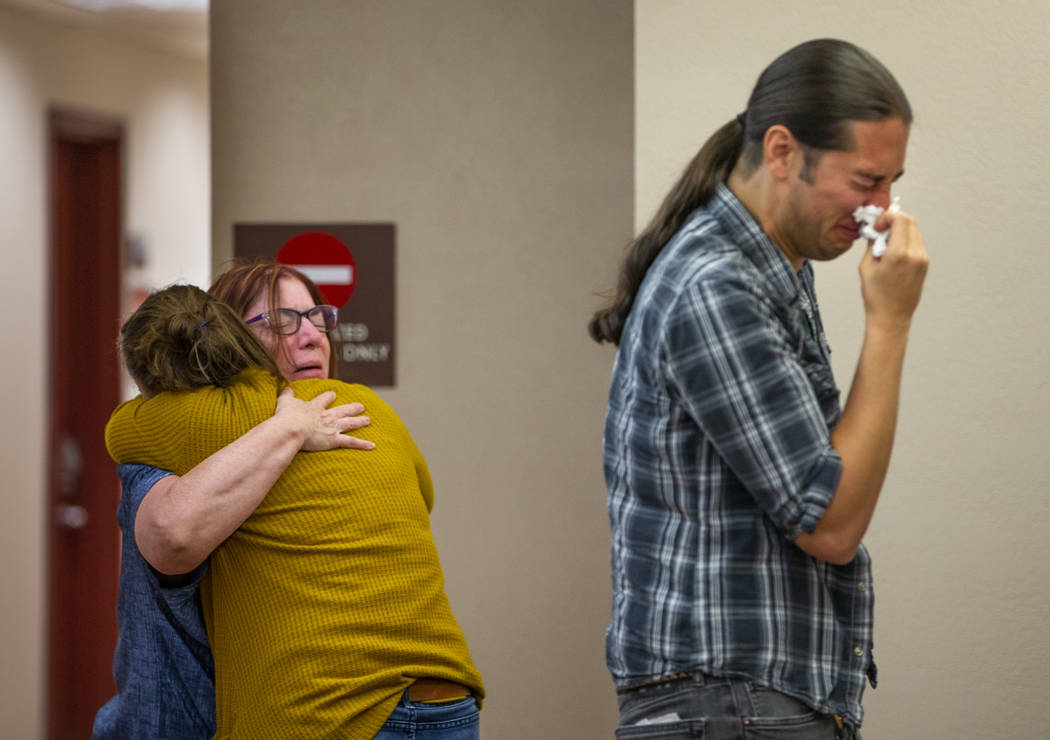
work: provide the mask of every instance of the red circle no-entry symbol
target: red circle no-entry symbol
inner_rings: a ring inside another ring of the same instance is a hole
[[[307,232],[296,236],[286,242],[279,251],[276,257],[276,262],[296,268],[310,278],[318,287],[325,299],[335,306],[341,308],[347,303],[354,290],[357,277],[355,260],[350,250],[338,238],[322,232]]]

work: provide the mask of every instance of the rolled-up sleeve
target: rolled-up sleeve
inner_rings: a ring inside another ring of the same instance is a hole
[[[841,476],[842,460],[830,444],[830,432],[814,388],[788,330],[783,327],[772,306],[744,282],[720,275],[718,279],[699,280],[681,293],[667,323],[661,353],[671,388],[726,464],[768,516],[791,540],[803,532],[812,532],[830,502]]]

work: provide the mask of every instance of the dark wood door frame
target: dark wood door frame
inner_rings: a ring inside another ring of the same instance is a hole
[[[50,288],[50,391],[48,543],[48,734],[49,738],[88,738],[94,713],[114,692],[111,665],[116,636],[115,609],[119,577],[119,534],[114,515],[120,485],[103,443],[104,424],[120,397],[119,365],[114,345],[120,317],[123,154],[123,125],[110,118],[68,111],[51,111],[48,118],[51,265]]]

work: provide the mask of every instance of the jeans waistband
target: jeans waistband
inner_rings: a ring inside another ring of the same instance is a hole
[[[624,703],[645,702],[655,693],[661,693],[665,690],[672,692],[683,690],[689,690],[692,686],[701,691],[705,687],[725,692],[734,697],[733,702],[739,709],[751,704],[752,696],[760,692],[781,697],[777,701],[781,704],[789,702],[803,709],[807,707],[806,703],[779,691],[754,684],[751,680],[743,677],[718,677],[698,671],[687,671],[619,686],[615,690],[620,699],[622,714],[624,707]],[[836,726],[835,735],[841,740],[859,740],[860,736],[858,730],[844,717],[834,714],[825,714],[815,709],[809,709],[824,717]],[[637,698],[630,698],[631,694],[636,694]],[[672,684],[681,684],[678,688]]]

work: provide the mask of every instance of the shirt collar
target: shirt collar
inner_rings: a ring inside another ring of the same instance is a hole
[[[797,275],[793,270],[787,258],[762,229],[755,219],[743,204],[724,183],[719,183],[713,197],[708,206],[712,214],[724,228],[729,238],[755,267],[764,280],[768,295],[780,304],[791,305],[800,294],[800,281],[812,268],[807,260]]]

